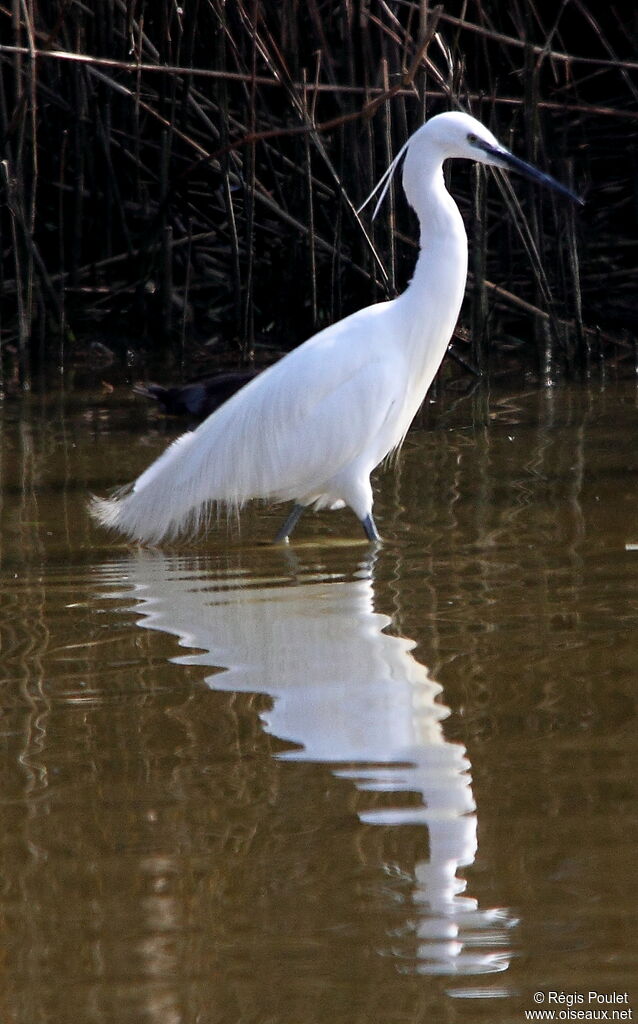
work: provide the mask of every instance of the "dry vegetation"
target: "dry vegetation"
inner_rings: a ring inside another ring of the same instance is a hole
[[[0,4],[0,272],[2,361],[28,383],[34,366],[50,358],[64,365],[97,340],[119,356],[134,349],[194,367],[269,360],[333,319],[402,288],[414,264],[415,223],[397,189],[375,222],[354,212],[401,143],[428,115],[457,106],[471,111],[514,149],[586,195],[585,211],[527,185],[457,164],[451,173],[472,241],[469,295],[455,344],[456,355],[469,370],[484,370],[488,353],[534,364],[539,374],[579,372],[596,364],[635,367],[634,277],[637,255],[638,20],[628,24],[612,8],[574,0],[541,4],[528,0],[472,0],[429,7],[414,0],[186,0],[6,0]]]

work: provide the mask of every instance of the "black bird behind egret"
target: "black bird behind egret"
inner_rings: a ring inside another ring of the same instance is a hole
[[[402,187],[420,222],[420,250],[412,280],[400,297],[364,308],[322,330],[242,388],[192,432],[182,435],[124,492],[107,499],[93,498],[91,509],[98,522],[136,540],[153,544],[202,527],[215,504],[235,512],[252,498],[295,503],[276,539],[286,542],[305,508],[338,509],[347,505],[356,513],[370,542],[380,540],[374,520],[370,473],[387,455],[399,448],[443,359],[461,307],[467,277],[467,237],[458,207],[445,187],[442,169],[445,159],[462,158],[518,172],[579,202],[572,192],[556,180],[511,154],[479,121],[462,112],[446,112],[431,118],[409,138],[380,182],[384,192],[401,156],[405,155]]]
[[[206,418],[241,388],[259,374],[260,370],[246,370],[224,371],[203,379],[183,384],[168,387],[152,383],[135,385],[133,390],[136,394],[155,400],[166,415],[186,417],[191,421],[200,422]]]

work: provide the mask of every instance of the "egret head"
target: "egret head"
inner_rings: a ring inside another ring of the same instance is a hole
[[[416,141],[423,132],[423,139],[427,138],[429,146],[433,149],[438,149],[443,159],[448,158],[465,158],[504,169],[517,171],[535,182],[546,186],[578,203],[583,205],[583,200],[551,176],[512,154],[507,148],[503,146],[489,130],[473,117],[463,112],[456,111],[440,114],[431,119],[411,138]],[[410,153],[410,145],[408,145],[408,157]]]
[[[451,158],[467,159],[504,169],[517,171],[532,180],[548,187],[582,205],[583,200],[551,176],[515,156],[497,140],[493,133],[470,115],[459,111],[441,113],[430,119],[408,139],[366,202],[382,187],[380,198],[375,209],[375,216],[392,176],[404,154],[403,184],[409,201],[418,194],[420,183],[427,174],[426,165],[433,170],[438,169],[444,160]]]
[[[444,160],[450,158],[463,158],[488,163],[496,163],[487,157],[488,149],[495,153],[504,150],[492,132],[470,115],[460,111],[450,111],[432,117],[412,135],[407,147],[408,153],[413,152],[415,156],[421,155],[424,146],[432,153],[436,160]]]

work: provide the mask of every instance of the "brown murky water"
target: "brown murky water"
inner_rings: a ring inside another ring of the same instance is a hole
[[[638,613],[638,391],[632,382],[591,389],[572,387],[469,399],[439,409],[428,429],[411,433],[397,470],[378,475],[376,512],[386,545],[373,555],[347,512],[306,518],[290,551],[267,546],[281,513],[250,509],[238,531],[224,527],[196,547],[162,553],[132,551],[94,530],[84,511],[86,494],[135,476],[170,436],[122,396],[34,399],[0,409],[2,496],[1,566],[2,748],[0,891],[0,1020],[26,1022],[319,1024],[524,1021],[534,1009],[576,1010],[638,1013],[636,929]]]

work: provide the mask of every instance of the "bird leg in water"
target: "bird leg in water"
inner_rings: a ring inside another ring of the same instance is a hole
[[[372,513],[369,513],[361,522],[367,537],[372,542],[381,542],[381,538],[379,534],[373,518]]]
[[[298,522],[305,510],[305,506],[295,502],[289,515],[278,532],[275,537],[275,543],[287,543]],[[366,535],[369,541],[378,543],[382,540],[379,534],[372,514],[370,512],[361,522]]]
[[[295,503],[291,512],[278,532],[275,537],[275,543],[282,543],[287,542],[301,516],[305,510],[305,506]]]

